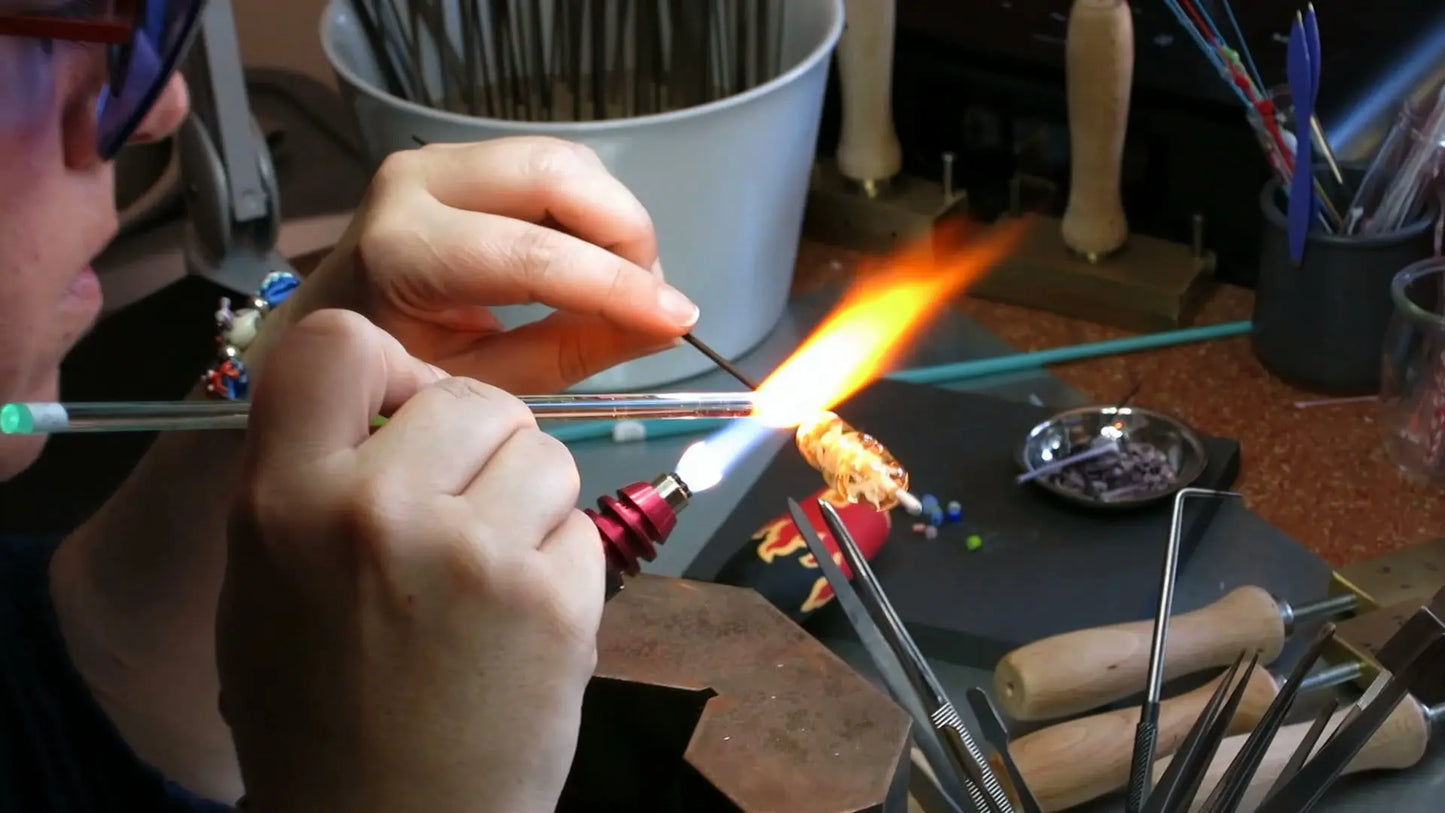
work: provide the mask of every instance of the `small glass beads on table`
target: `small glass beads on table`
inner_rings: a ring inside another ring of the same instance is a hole
[[[249,306],[233,310],[230,297],[222,297],[216,314],[218,358],[201,377],[208,395],[226,400],[245,400],[249,399],[250,376],[241,357],[258,335],[261,322],[267,314],[282,304],[301,285],[301,279],[289,270],[269,273],[262,281]]]
[[[947,524],[957,524],[963,521],[962,505],[957,501],[950,501],[945,505],[941,504],[937,497],[931,494],[926,494],[921,497],[924,521],[915,523],[911,530],[931,540],[937,538],[941,527]],[[975,533],[968,536],[966,540],[967,550],[975,551],[981,548],[983,543],[981,536]]]
[[[1178,473],[1163,450],[1147,442],[1135,441],[1121,448],[1116,445],[1113,450],[1062,469],[1045,477],[1055,485],[1081,495],[1093,495],[1105,500],[1142,493],[1149,493],[1167,488],[1176,480]],[[1069,450],[1060,457],[1067,458],[1089,450],[1089,445]]]

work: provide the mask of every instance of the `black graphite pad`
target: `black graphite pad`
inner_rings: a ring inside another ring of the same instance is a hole
[[[1153,617],[1158,602],[1162,560],[1170,528],[1172,500],[1124,513],[1101,513],[1074,506],[1033,485],[1017,485],[1016,448],[1031,428],[1054,414],[1053,410],[979,394],[880,380],[835,410],[850,424],[880,439],[910,471],[914,494],[934,493],[943,504],[956,499],[963,505],[964,521],[943,526],[934,541],[912,531],[913,518],[897,510],[891,538],[871,563],[891,601],[926,655],[963,665],[992,670],[998,659],[1018,646],[1064,631]],[[786,497],[803,500],[821,488],[819,476],[789,444],[783,448],[683,576],[710,582],[760,527],[787,511]],[[1239,444],[1234,440],[1205,437],[1208,467],[1195,486],[1227,490],[1239,472]],[[1217,499],[1187,502],[1180,561],[1187,561],[1217,510]],[[834,601],[804,623],[819,638],[855,638],[845,617]],[[983,548],[970,553],[964,542],[974,532],[983,538]]]

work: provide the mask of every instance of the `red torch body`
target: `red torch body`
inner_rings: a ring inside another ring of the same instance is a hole
[[[690,501],[692,494],[687,485],[673,472],[659,476],[651,482],[637,482],[619,489],[614,496],[604,495],[597,500],[598,509],[584,509],[597,527],[607,560],[607,597],[611,598],[621,589],[621,575],[633,576],[639,572],[640,562],[654,560],[657,546],[664,544],[676,525],[677,515]]]

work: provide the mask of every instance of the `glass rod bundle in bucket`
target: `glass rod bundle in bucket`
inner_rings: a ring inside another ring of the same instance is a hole
[[[516,121],[584,121],[634,117],[694,106],[740,93],[778,76],[783,60],[784,0],[350,0],[390,93],[408,101],[460,114]]]

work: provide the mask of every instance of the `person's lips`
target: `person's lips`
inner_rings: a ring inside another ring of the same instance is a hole
[[[66,293],[66,305],[89,310],[99,308],[102,300],[102,289],[97,275],[92,267],[87,266],[73,279],[69,288]]]

